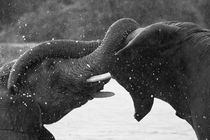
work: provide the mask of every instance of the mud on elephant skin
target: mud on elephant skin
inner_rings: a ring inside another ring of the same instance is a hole
[[[49,124],[57,121],[73,109],[79,107],[95,97],[106,97],[114,94],[107,92],[100,92],[105,84],[110,80],[110,74],[104,74],[97,76],[99,74],[103,73],[103,66],[111,62],[111,58],[117,50],[112,48],[115,47],[124,46],[124,39],[126,39],[127,35],[137,28],[138,24],[133,20],[129,19],[125,19],[116,22],[109,28],[103,40],[99,41],[52,41],[43,43],[29,50],[21,56],[17,60],[10,63],[1,68],[1,87],[7,92],[1,92],[9,96],[14,96],[21,100],[25,100],[25,97],[30,99],[37,105],[40,112],[39,114],[41,119],[40,125],[45,124]],[[38,135],[45,136],[54,139],[52,135],[43,127],[41,127]],[[121,28],[122,30],[120,38],[124,38],[119,41],[119,36],[114,36]],[[7,108],[11,108],[10,105],[6,104]],[[41,137],[37,138],[41,140]],[[13,100],[8,102],[13,102]]]
[[[193,127],[199,140],[203,140],[210,139],[210,79],[210,69],[209,65],[210,61],[210,30],[201,27],[193,23],[187,22],[179,22],[167,21],[165,22],[156,23],[146,27],[137,29],[128,36],[126,42],[126,46],[116,53],[117,63],[110,69],[113,76],[130,94],[134,102],[135,110],[135,118],[139,121],[150,111],[153,104],[154,97],[161,99],[169,103],[176,111],[176,115],[185,120]]]

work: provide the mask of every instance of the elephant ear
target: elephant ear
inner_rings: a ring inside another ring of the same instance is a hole
[[[168,46],[169,47],[173,44],[178,42],[180,40],[177,38],[180,38],[178,34],[179,27],[173,25],[169,25],[162,23],[155,23],[157,24],[153,24],[144,28],[138,28],[138,29],[134,31],[128,36],[126,41],[128,42],[126,46],[117,52],[116,55],[117,55],[128,52],[129,51],[136,51],[136,49],[143,51],[147,49],[157,50],[162,49],[166,50]]]

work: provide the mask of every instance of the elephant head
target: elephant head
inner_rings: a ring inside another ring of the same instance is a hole
[[[112,25],[108,30],[103,40],[98,42],[68,41],[52,41],[43,43],[29,50],[18,59],[12,67],[8,79],[7,87],[11,93],[9,94],[24,96],[32,96],[39,103],[42,113],[42,120],[44,124],[54,122],[58,120],[74,108],[78,107],[95,97],[104,97],[112,95],[110,92],[100,92],[103,88],[104,84],[108,82],[110,78],[110,74],[107,74],[108,64],[111,64],[115,53],[125,45],[124,42],[128,34],[138,28],[138,23],[131,19],[121,19]],[[95,75],[103,74],[99,76]]]
[[[124,87],[125,87],[132,97],[135,109],[135,114],[134,116],[137,121],[139,121],[149,113],[152,107],[154,100],[154,93],[164,93],[157,85],[160,80],[160,71],[163,69],[159,67],[166,62],[161,55],[162,50],[166,52],[166,50],[170,51],[170,47],[174,47],[179,42],[181,37],[177,35],[178,27],[168,24],[158,23],[144,28],[139,28],[134,31],[128,36],[125,44],[128,44],[116,53],[118,60],[119,60],[116,67],[112,69],[111,73],[116,80]]]
[[[136,113],[135,112],[135,117],[139,122],[151,109],[154,97],[158,98],[167,102],[176,110],[176,115],[185,120],[192,126],[196,133],[199,140],[210,139],[210,103],[210,93],[209,95],[210,87],[209,76],[210,72],[209,65],[210,56],[209,54],[210,50],[209,46],[210,42],[210,31],[190,22],[172,22],[162,22],[153,24],[143,28],[139,28],[130,34],[127,38],[126,46],[117,52],[116,55],[120,60],[113,67],[111,73],[116,80],[129,91],[133,99]]]
[[[24,57],[29,53],[25,52],[27,53],[20,57],[21,59],[14,60],[6,64],[0,68],[0,139],[13,139],[17,140],[42,138],[49,139],[54,139],[53,135],[42,125],[47,124],[55,122],[61,118],[70,111],[75,108],[80,106],[85,103],[90,99],[111,96],[114,94],[110,92],[100,92],[101,89],[103,89],[103,85],[109,81],[110,77],[94,83],[84,83],[83,87],[80,87],[80,85],[74,85],[70,76],[65,79],[59,80],[59,76],[61,72],[59,68],[60,65],[56,64],[69,59],[68,56],[57,55],[49,57],[50,58],[43,59],[41,63],[31,62],[33,66],[31,68],[24,76],[24,84],[17,89],[8,91],[7,89],[9,76],[11,73],[12,69],[18,61],[21,63],[25,61],[22,57]],[[43,43],[37,46],[42,49],[46,47],[54,47],[57,45],[63,52],[67,53],[71,53],[72,59],[76,59],[84,56],[92,52],[101,44],[101,40],[91,41],[80,41],[58,40]],[[41,55],[41,53],[47,53],[47,51],[43,52],[41,51],[36,55]],[[36,46],[33,50],[28,50],[33,52],[37,49]],[[62,80],[66,81],[62,84]],[[69,50],[63,50],[61,49],[68,49]],[[53,51],[59,51],[58,49]]]

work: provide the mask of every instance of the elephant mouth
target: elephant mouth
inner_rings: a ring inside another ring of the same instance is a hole
[[[103,98],[110,97],[116,95],[112,92],[106,91],[101,91],[104,89],[104,85],[109,82],[111,78],[104,80],[95,82],[88,86],[90,87],[86,88],[89,89],[85,92],[88,94],[86,94],[89,100],[91,100],[95,98]]]

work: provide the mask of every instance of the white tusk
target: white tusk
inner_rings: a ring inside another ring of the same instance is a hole
[[[111,78],[111,74],[109,73],[104,73],[106,74],[102,74],[93,76],[86,80],[88,82],[95,82],[104,80],[109,79]]]

